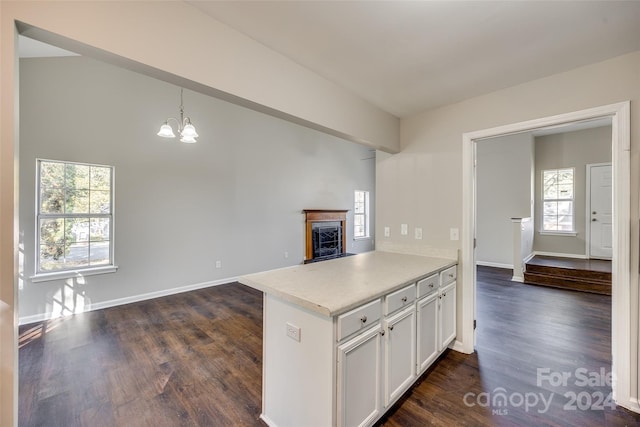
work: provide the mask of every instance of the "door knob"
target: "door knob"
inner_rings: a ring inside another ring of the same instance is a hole
[[[593,218],[592,221],[593,222],[597,221],[597,219],[595,218]]]
[[[596,211],[594,211],[591,213],[595,215],[596,213]]]

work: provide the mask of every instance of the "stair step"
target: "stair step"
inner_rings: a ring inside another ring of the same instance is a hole
[[[611,295],[611,281],[600,280],[583,277],[574,277],[563,275],[546,274],[529,271],[527,266],[527,270],[524,274],[524,283],[573,290],[607,295]]]
[[[526,264],[526,272],[528,273],[552,276],[563,277],[571,279],[591,281],[599,282],[611,284],[611,272],[596,271],[577,269],[535,264]]]

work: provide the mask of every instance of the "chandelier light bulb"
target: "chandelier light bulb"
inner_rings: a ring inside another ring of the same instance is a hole
[[[180,140],[181,142],[186,143],[195,143],[198,141],[194,138],[196,137],[188,136],[183,135]]]
[[[161,126],[159,133],[158,131],[157,135],[166,138],[175,138],[176,136],[173,131],[172,127],[166,122]]]
[[[199,136],[196,131],[195,127],[189,122],[184,126],[184,127],[181,133],[182,137],[191,137],[195,138]]]

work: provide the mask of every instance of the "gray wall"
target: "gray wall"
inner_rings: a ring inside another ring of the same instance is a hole
[[[165,117],[178,115],[179,87],[83,57],[20,60],[20,244],[23,249],[18,311],[23,322],[37,320],[47,316],[116,304],[225,281],[238,275],[301,263],[304,257],[304,208],[349,209],[348,224],[352,226],[353,190],[370,190],[372,208],[375,204],[375,162],[370,149],[200,94],[185,90],[185,113],[191,117],[201,137],[194,146],[154,135]],[[118,272],[78,279],[31,283],[29,278],[34,272],[35,217],[34,212],[36,158],[115,165],[115,258]],[[373,249],[373,239],[354,241],[350,226],[346,250],[357,253]],[[375,220],[372,216],[371,231],[375,230]],[[223,267],[214,268],[218,259]]]
[[[612,133],[611,125],[592,129],[535,137],[535,163],[536,167],[535,186],[535,226],[534,251],[547,253],[586,256],[586,244],[585,240],[586,214],[586,164],[611,162],[612,156]],[[542,195],[541,184],[541,176],[542,170],[575,167],[574,178],[575,192],[574,201],[576,236],[557,236],[540,234],[542,209],[541,200]]]
[[[528,218],[531,214],[533,184],[532,180],[533,166],[533,138],[529,132],[480,141],[477,145],[476,192],[477,197],[476,212],[477,262],[480,264],[513,268],[513,232],[512,217]]]

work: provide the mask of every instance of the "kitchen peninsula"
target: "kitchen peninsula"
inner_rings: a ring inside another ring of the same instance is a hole
[[[349,257],[291,267],[244,276],[239,279],[241,283],[264,292],[262,419],[271,427],[300,426],[337,426],[372,425],[402,395],[455,338],[456,274],[457,260],[375,251]]]

